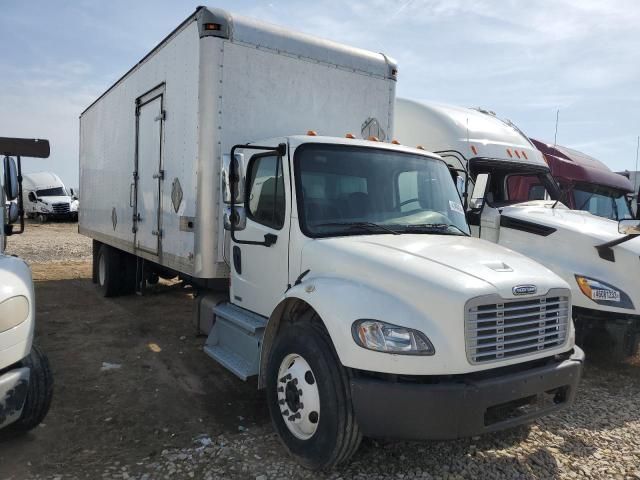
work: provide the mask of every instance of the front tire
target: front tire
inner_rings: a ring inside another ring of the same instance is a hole
[[[33,429],[40,424],[47,414],[49,410],[53,395],[53,378],[48,359],[45,354],[41,352],[37,346],[33,345],[30,355],[23,362],[23,366],[30,368],[30,377],[27,395],[21,416],[11,427],[14,431],[23,433]]]
[[[317,314],[310,309],[295,323],[286,325],[275,340],[267,366],[267,400],[274,427],[288,452],[307,468],[315,470],[331,468],[349,459],[359,447],[362,438],[354,414],[350,391],[349,371],[341,365],[330,338]]]

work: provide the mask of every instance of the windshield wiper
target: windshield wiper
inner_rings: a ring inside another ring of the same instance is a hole
[[[432,223],[430,224],[422,224],[408,225],[405,227],[405,231],[414,231],[414,230],[431,232],[435,231],[439,233],[450,234],[454,234],[446,231],[449,227],[453,228],[465,236],[470,236],[469,234],[461,229],[457,226],[453,224],[439,223]]]
[[[388,227],[383,225],[372,222],[330,222],[328,223],[324,223],[313,225],[315,227],[347,227],[347,229],[358,229],[378,232],[383,231],[396,235],[401,233]]]

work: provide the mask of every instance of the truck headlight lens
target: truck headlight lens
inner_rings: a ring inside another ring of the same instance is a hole
[[[634,308],[633,304],[629,296],[622,290],[602,281],[592,278],[579,275],[575,275],[576,280],[582,293],[593,301],[599,304],[612,306],[620,308]]]
[[[29,304],[28,299],[24,296],[14,296],[0,303],[0,333],[15,327],[27,319],[29,310]]]
[[[360,346],[367,349],[380,352],[388,353],[412,355],[434,355],[435,350],[431,342],[422,332],[376,320],[362,319],[353,323],[352,328],[352,335],[356,343]]]

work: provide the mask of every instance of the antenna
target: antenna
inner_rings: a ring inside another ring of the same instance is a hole
[[[637,197],[638,193],[638,179],[639,175],[638,168],[638,164],[640,148],[640,136],[638,136],[637,139],[636,158],[634,176],[634,193]]]
[[[469,143],[469,119],[467,115],[466,120],[466,127],[467,143]]]
[[[556,147],[557,143],[558,126],[559,122],[559,109],[557,109],[556,116],[555,132],[554,139],[554,148]]]

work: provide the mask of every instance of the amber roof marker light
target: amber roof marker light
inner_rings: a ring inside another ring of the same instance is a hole
[[[204,26],[204,30],[209,31],[220,31],[222,28],[221,24],[213,23],[205,23]]]

